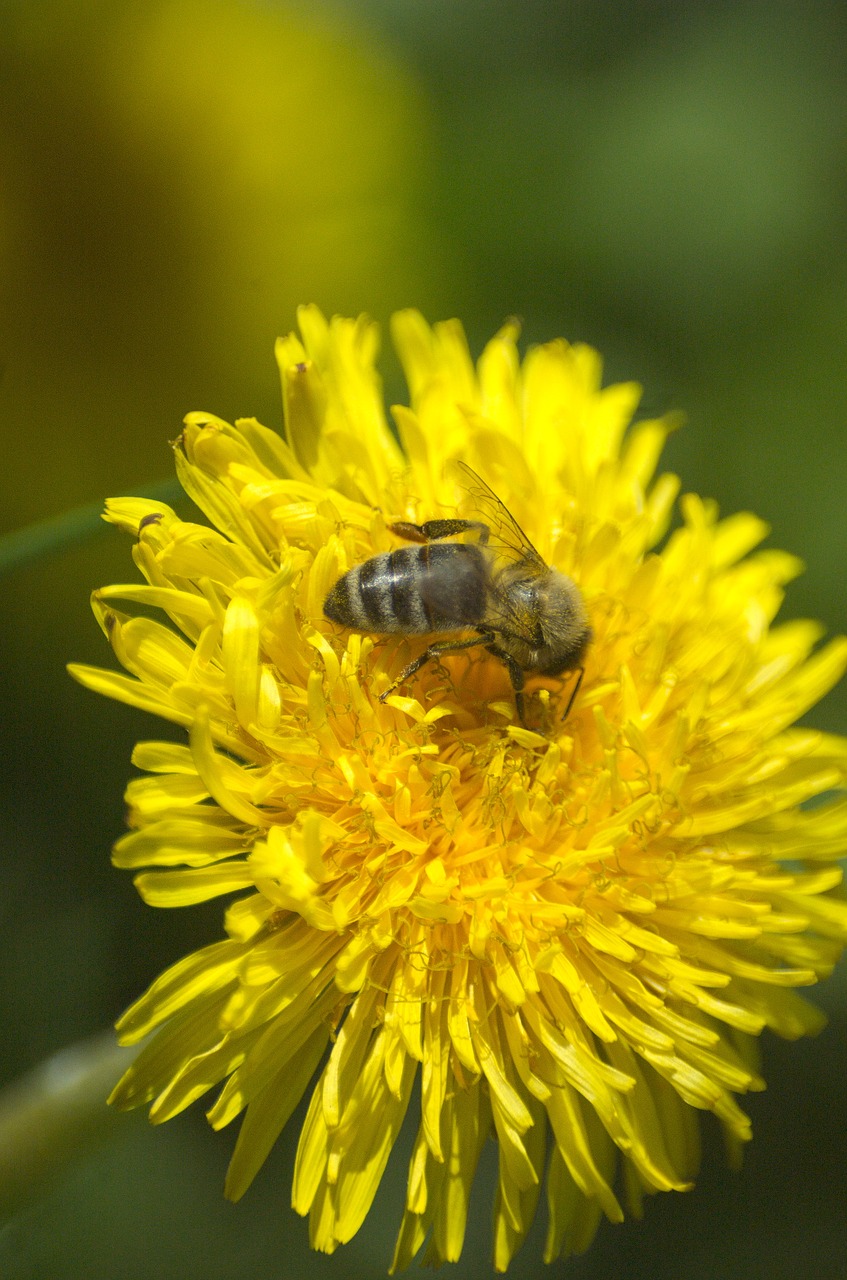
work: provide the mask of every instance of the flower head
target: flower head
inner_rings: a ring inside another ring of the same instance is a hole
[[[114,852],[149,904],[178,907],[229,894],[225,938],[173,965],[120,1019],[125,1043],[155,1032],[112,1096],[162,1122],[219,1085],[208,1119],[217,1128],[245,1113],[226,1184],[231,1198],[243,1194],[303,1094],[312,1088],[294,1173],[293,1205],[310,1218],[313,1245],[330,1252],[362,1226],[407,1111],[418,1122],[394,1264],[405,1266],[429,1237],[429,1260],[458,1259],[476,1166],[489,1135],[499,1144],[493,1261],[505,1270],[547,1192],[547,1260],[588,1245],[602,1214],[617,1221],[648,1192],[689,1187],[697,1162],[697,1111],[713,1111],[734,1144],[750,1135],[737,1095],[760,1087],[752,1039],[767,1027],[788,1038],[816,1030],[821,1016],[794,992],[831,971],[847,933],[847,906],[833,894],[847,837],[847,741],[791,725],[833,685],[847,664],[847,641],[820,647],[816,623],[772,624],[797,560],[773,549],[752,553],[767,529],[750,513],[719,520],[713,504],[684,496],[679,526],[668,534],[679,484],[654,470],[671,421],[630,422],[639,394],[633,384],[603,388],[594,351],[555,341],[518,358],[516,326],[505,325],[474,367],[457,323],[429,327],[412,311],[395,316],[393,334],[410,386],[410,406],[392,409],[400,444],[387,425],[374,363],[378,339],[370,322],[325,319],[305,307],[297,335],[279,341],[286,437],[255,423],[190,414],[175,450],[180,479],[211,525],[187,523],[161,502],[111,500],[106,517],[136,537],[134,557],[147,582],[99,590],[93,606],[127,675],[74,667],[87,686],[186,727],[190,743],[141,742],[133,761],[146,774],[128,785],[131,829]],[[517,719],[508,666],[480,645],[441,655],[379,700],[430,639],[352,631],[325,618],[323,603],[342,573],[403,543],[393,524],[455,519],[469,504],[453,462],[468,463],[499,496],[546,563],[576,584],[592,628],[580,689],[564,722],[569,677],[527,679],[526,725]],[[117,599],[161,611],[164,621],[116,611]]]

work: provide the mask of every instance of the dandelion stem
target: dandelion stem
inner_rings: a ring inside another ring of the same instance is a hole
[[[136,1052],[118,1046],[111,1031],[59,1051],[3,1090],[0,1096],[0,1212],[4,1216],[18,1211],[84,1153],[100,1143],[116,1127],[117,1113],[106,1105],[105,1098]]]
[[[0,577],[16,570],[90,540],[103,531],[105,527],[101,518],[103,507],[101,501],[84,504],[52,517],[41,520],[9,533],[0,538]],[[169,478],[135,492],[132,496],[146,497],[171,503],[183,494],[176,479]]]

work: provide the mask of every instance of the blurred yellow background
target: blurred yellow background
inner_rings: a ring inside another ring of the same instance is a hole
[[[194,409],[282,422],[272,344],[302,302],[385,321],[395,308],[415,304],[431,319],[460,315],[476,352],[507,315],[521,315],[527,342],[560,335],[593,343],[606,355],[607,377],[641,380],[648,414],[682,407],[689,424],[672,439],[666,463],[727,511],[750,506],[774,526],[774,544],[801,554],[809,570],[790,590],[785,614],[819,616],[831,630],[846,630],[847,458],[845,425],[847,18],[844,4],[680,4],[531,0],[125,0],[8,0],[0,9],[0,163],[1,529],[8,530],[167,479],[182,414]],[[7,575],[0,630],[3,961],[0,970],[3,1080],[65,1044],[102,1029],[167,961],[219,935],[218,907],[172,914],[147,910],[107,859],[120,828],[131,742],[164,730],[127,709],[100,703],[66,679],[64,661],[111,661],[86,605],[91,587],[132,576],[129,541],[107,530]],[[130,1119],[0,1239],[0,1273],[11,1278],[223,1278],[383,1275],[391,1252],[392,1190],[353,1245],[333,1260],[307,1255],[305,1226],[287,1209],[292,1143],[287,1138],[242,1206],[226,1205],[219,1190],[232,1135],[210,1135],[198,1112],[157,1133]],[[844,1155],[845,985],[835,980],[817,994],[834,1023],[817,1044],[763,1044],[770,1093],[751,1102],[757,1134],[742,1176],[727,1173],[712,1133],[701,1185],[692,1197],[659,1197],[643,1225],[605,1230],[591,1254],[568,1265],[569,1277],[793,1277],[814,1250],[816,1277],[843,1276]],[[485,1209],[456,1278],[490,1275]],[[847,690],[835,691],[809,722],[847,732]],[[533,1238],[511,1274],[535,1275],[539,1245]],[[388,400],[404,395],[389,351],[384,364]]]

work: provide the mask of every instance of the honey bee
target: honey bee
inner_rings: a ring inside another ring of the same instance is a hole
[[[555,677],[574,670],[579,673],[562,718],[567,716],[582,682],[584,657],[592,635],[582,595],[573,580],[546,564],[503,503],[482,479],[464,463],[459,463],[469,494],[486,520],[436,519],[422,523],[396,522],[388,529],[413,544],[374,556],[340,576],[323,603],[325,617],[351,630],[379,634],[428,635],[474,632],[470,638],[436,640],[404,668],[394,683],[379,696],[381,702],[434,657],[480,645],[506,666],[514,692],[517,716],[525,724],[524,685],[527,673]],[[444,541],[465,533],[476,535],[476,541]]]

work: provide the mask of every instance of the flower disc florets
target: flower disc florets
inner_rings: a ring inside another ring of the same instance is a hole
[[[132,831],[114,849],[149,904],[178,907],[230,893],[225,939],[173,965],[120,1020],[125,1043],[159,1029],[118,1086],[113,1100],[165,1120],[220,1083],[208,1118],[219,1127],[245,1112],[228,1179],[228,1195],[241,1196],[317,1071],[294,1172],[294,1207],[310,1215],[313,1245],[329,1252],[356,1232],[368,1211],[420,1076],[420,1109],[394,1266],[405,1266],[428,1238],[431,1261],[460,1256],[471,1184],[487,1136],[499,1143],[494,1262],[503,1270],[527,1232],[546,1184],[548,1260],[588,1244],[602,1213],[616,1221],[647,1192],[688,1187],[697,1164],[696,1110],[712,1110],[736,1143],[750,1128],[735,1095],[762,1087],[751,1046],[765,1025],[790,1038],[816,1029],[820,1016],[793,991],[831,971],[847,933],[846,906],[832,895],[847,830],[846,741],[791,725],[837,681],[847,661],[845,640],[813,652],[821,631],[810,622],[771,625],[797,560],[773,550],[750,554],[767,529],[749,513],[720,521],[712,504],[683,497],[680,524],[666,539],[678,488],[674,476],[652,477],[670,421],[630,422],[639,394],[632,384],[601,389],[597,355],[557,341],[517,358],[515,325],[506,325],[473,368],[458,324],[427,327],[415,312],[396,316],[393,335],[410,385],[410,406],[392,409],[400,444],[387,425],[375,369],[376,331],[367,321],[331,321],[306,307],[296,336],[279,341],[286,437],[248,420],[233,425],[192,413],[175,448],[179,477],[212,526],[182,522],[166,505],[135,498],[109,502],[108,518],[133,534],[145,585],[116,585],[95,593],[95,609],[128,676],[75,668],[88,686],[185,726],[190,744],[140,743],[133,761],[148,774],[128,787]],[[351,633],[324,618],[323,600],[344,571],[399,544],[389,525],[455,516],[466,501],[450,464],[465,461],[499,494],[546,562],[578,584],[593,632],[580,691],[565,721],[567,680],[529,680],[527,726],[518,723],[506,667],[481,649],[441,657],[381,703],[379,697],[428,640]],[[116,612],[116,599],[162,610],[166,622]]]

